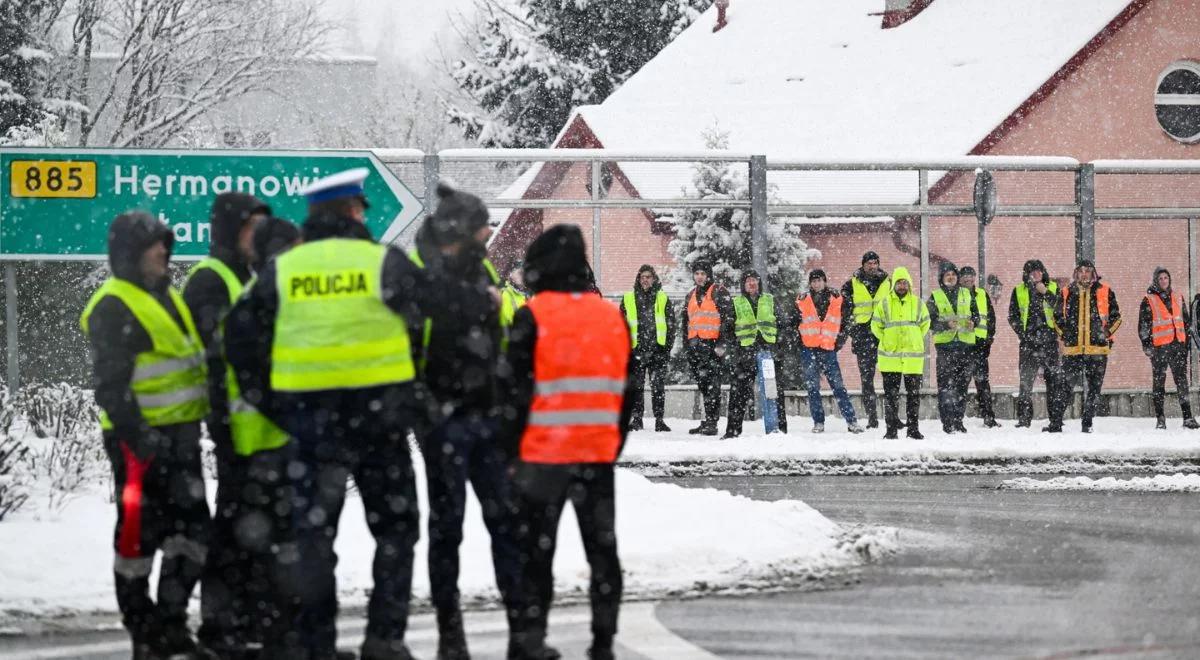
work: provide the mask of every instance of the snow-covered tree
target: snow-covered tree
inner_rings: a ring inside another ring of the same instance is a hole
[[[460,28],[468,43],[469,56],[450,64],[450,74],[475,107],[447,101],[448,118],[469,138],[486,147],[547,147],[576,106],[601,102],[701,14],[712,0],[478,0],[476,24]]]
[[[668,279],[675,289],[689,289],[692,285],[690,268],[698,261],[705,261],[713,265],[714,277],[735,289],[744,271],[752,268],[750,211],[746,208],[732,209],[688,209],[677,212],[674,237],[667,248],[677,262]],[[768,273],[759,273],[766,277],[768,289],[775,291],[796,291],[804,288],[807,261],[821,256],[819,251],[808,247],[800,234],[799,226],[781,218],[772,218],[766,229]],[[698,162],[694,167],[691,190],[685,187],[683,196],[701,199],[750,200],[749,187],[746,175],[727,162]],[[716,150],[729,149],[729,133],[714,127],[704,132],[706,148]],[[769,189],[767,194],[774,196],[773,190]]]
[[[41,102],[41,92],[46,74],[46,66],[51,55],[44,49],[38,33],[39,21],[48,3],[44,0],[0,0],[0,137],[8,135],[11,130],[21,131],[32,127],[40,122],[44,114]]]

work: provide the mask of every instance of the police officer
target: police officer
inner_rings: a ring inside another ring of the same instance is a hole
[[[424,427],[433,413],[431,399],[417,381],[411,339],[419,336],[420,309],[436,305],[437,285],[401,252],[376,244],[365,224],[366,201],[362,187],[369,170],[361,168],[322,178],[303,191],[309,201],[309,215],[302,228],[304,242],[267,263],[250,290],[235,305],[227,321],[227,357],[235,369],[242,394],[294,438],[294,465],[296,557],[287,558],[289,596],[299,602],[287,655],[325,657],[335,653],[337,608],[333,544],[350,474],[354,476],[376,544],[374,575],[361,658],[409,658],[404,642],[411,588],[413,548],[419,535],[414,473],[405,439],[410,427]]]
[[[490,232],[487,209],[479,198],[441,183],[437,189],[438,205],[417,233],[415,260],[443,283],[442,296],[447,304],[428,317],[429,327],[422,378],[445,417],[420,439],[426,472],[430,506],[428,560],[432,601],[436,611],[439,639],[437,657],[442,660],[469,659],[457,585],[467,486],[470,482],[481,504],[484,520],[492,540],[492,556],[498,590],[511,617],[517,613],[516,586],[520,570],[507,472],[509,459],[497,437],[499,413],[496,380],[501,341],[502,306],[491,266],[486,257],[486,242]]]
[[[714,283],[712,267],[706,262],[696,262],[692,268],[695,287],[688,295],[681,316],[681,333],[684,337],[688,361],[703,399],[704,421],[697,427],[689,430],[689,434],[716,435],[720,411],[720,391],[722,362],[730,347],[734,316],[731,300],[727,291]]]
[[[1166,373],[1169,367],[1174,380],[1185,428],[1194,429],[1200,426],[1193,416],[1189,399],[1189,389],[1187,377],[1187,364],[1191,318],[1184,297],[1172,289],[1170,272],[1165,268],[1159,267],[1154,270],[1151,283],[1140,305],[1138,331],[1144,353],[1150,359],[1152,368],[1152,401],[1156,418],[1156,429],[1166,429],[1164,404]]]
[[[634,386],[633,414],[631,420],[631,430],[640,430],[643,426],[644,402],[644,382],[648,374],[651,382],[652,411],[655,417],[655,432],[669,432],[670,428],[665,423],[665,386],[667,366],[675,338],[676,323],[671,302],[662,288],[658,275],[652,265],[646,264],[640,267],[635,280],[633,289],[622,296],[621,307],[630,328],[633,350],[633,368],[632,375]]]
[[[575,225],[555,225],[532,242],[525,258],[527,280],[534,293],[527,306],[516,312],[508,355],[513,367],[512,397],[516,412],[505,435],[517,456],[513,486],[517,503],[523,566],[521,612],[509,643],[508,658],[516,660],[559,658],[557,651],[545,645],[547,618],[553,595],[552,569],[559,517],[568,499],[574,506],[591,572],[592,642],[587,655],[594,660],[612,659],[622,588],[622,574],[617,552],[614,465],[622,447],[632,410],[633,390],[629,379],[630,335],[625,320],[617,308],[590,291],[583,235]]]
[[[964,266],[959,271],[959,285],[973,294],[979,315],[979,323],[975,326],[976,340],[974,346],[969,348],[969,365],[968,388],[973,378],[975,384],[980,415],[983,419],[984,427],[993,428],[1001,426],[995,419],[993,398],[990,386],[989,364],[991,347],[995,336],[994,332],[996,319],[994,306],[987,291],[982,287],[976,287],[977,278],[975,269],[970,266]]]
[[[1073,392],[1073,381],[1080,380],[1085,389],[1081,424],[1083,433],[1091,433],[1114,335],[1123,323],[1115,294],[1097,274],[1093,262],[1085,259],[1079,261],[1074,272],[1074,282],[1063,294],[1061,304],[1055,306],[1056,323],[1060,329],[1063,343],[1063,366],[1065,387],[1060,390],[1064,405]]]
[[[920,402],[919,391],[924,362],[924,338],[930,328],[930,320],[927,308],[913,291],[912,281],[905,267],[897,267],[890,278],[891,286],[875,307],[872,315],[871,330],[879,344],[878,365],[883,377],[885,392],[885,416],[886,428],[885,439],[896,439],[901,424],[898,416],[900,387],[902,383],[906,392],[907,437],[914,439],[924,439],[918,428]]]
[[[252,580],[265,581],[265,569],[253,565],[251,552],[234,531],[243,521],[242,495],[246,479],[246,457],[259,439],[243,433],[238,446],[231,435],[228,379],[232,377],[223,359],[219,339],[223,319],[250,277],[255,226],[269,216],[271,209],[251,195],[236,192],[217,195],[210,211],[211,237],[209,255],[192,268],[183,291],[183,297],[195,322],[207,355],[209,399],[213,410],[205,421],[214,444],[217,470],[217,504],[207,565],[201,584],[201,625],[198,638],[207,649],[224,657],[241,657],[252,634],[249,629],[257,617],[246,590]],[[276,448],[286,443],[286,435],[278,432]]]
[[[943,261],[939,267],[939,287],[933,291],[927,304],[937,359],[936,366],[939,412],[945,434],[964,433],[965,399],[970,377],[971,352],[976,342],[975,329],[979,322],[980,316],[971,291],[959,285],[957,268],[951,262]]]
[[[761,292],[761,281],[757,272],[751,269],[743,272],[739,296],[732,298],[735,314],[735,339],[727,427],[723,439],[735,438],[741,434],[746,409],[754,397],[755,379],[758,372],[758,353],[762,351],[773,352],[778,336],[776,308],[774,298],[771,294]],[[781,379],[776,379],[779,424],[779,431],[786,433],[787,428]]]
[[[872,315],[874,306],[890,290],[891,282],[880,266],[879,254],[869,250],[862,257],[861,266],[842,287],[843,316],[852,320],[849,331],[852,342],[852,351],[856,357],[860,375],[863,404],[868,416],[867,428],[878,427],[876,396],[874,382],[878,356],[878,342],[871,328]]]
[[[1049,277],[1041,260],[1031,259],[1024,263],[1022,281],[1016,285],[1010,298],[1008,320],[1019,339],[1019,393],[1017,403],[1017,427],[1030,427],[1033,413],[1032,390],[1039,369],[1046,383],[1047,403],[1050,422],[1042,431],[1061,432],[1065,398],[1060,392],[1063,378],[1059,354],[1059,337],[1054,310],[1060,303],[1057,284]]]
[[[168,266],[174,239],[168,227],[147,213],[135,211],[117,216],[108,230],[108,256],[113,275],[92,295],[81,316],[81,325],[91,344],[95,398],[100,408],[104,447],[112,466],[117,508],[114,573],[118,606],[132,641],[134,659],[194,655],[197,645],[187,627],[187,603],[206,559],[210,523],[200,462],[200,422],[209,411],[202,340],[182,297],[169,284]],[[149,595],[149,579],[157,552],[162,551],[156,602]]]

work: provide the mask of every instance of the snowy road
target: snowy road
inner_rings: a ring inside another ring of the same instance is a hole
[[[902,553],[861,570],[847,588],[628,605],[622,615],[621,658],[902,657],[1119,657],[1200,658],[1200,574],[1200,497],[1193,493],[1028,492],[994,489],[1008,476],[816,477],[733,477],[688,479],[682,485],[721,488],[760,499],[802,498],[837,522],[900,526]],[[122,658],[123,634],[112,632],[52,638],[0,638],[0,657]],[[555,610],[551,637],[571,657],[582,657],[587,643],[588,613],[577,606]],[[482,612],[467,619],[475,658],[502,658],[505,631],[498,612]],[[419,657],[431,657],[436,638],[431,615],[414,617],[410,639]],[[347,623],[342,642],[353,644],[362,627],[358,619]]]

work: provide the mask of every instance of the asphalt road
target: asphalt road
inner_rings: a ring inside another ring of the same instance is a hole
[[[996,491],[1001,476],[702,478],[679,480],[683,485],[720,488],[759,499],[803,499],[834,520],[851,524],[879,524],[901,528],[902,552],[822,590],[630,605],[623,610],[619,655],[624,658],[789,658],[950,657],[1059,658],[1090,657],[1200,658],[1200,496],[1193,494],[1084,493]],[[112,631],[0,638],[0,658],[128,658],[123,632]],[[553,613],[551,639],[570,658],[582,657],[588,641],[588,612],[579,607],[562,607]],[[503,619],[497,612],[471,613],[467,622],[475,658],[502,658],[505,638]],[[410,642],[418,657],[431,657],[437,635],[431,615],[418,615],[411,624]],[[361,633],[361,621],[346,620],[341,640],[352,649]]]

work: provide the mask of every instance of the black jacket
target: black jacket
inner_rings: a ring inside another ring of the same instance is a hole
[[[1153,314],[1148,297],[1157,296],[1169,311],[1171,307],[1171,297],[1173,292],[1170,288],[1165,291],[1158,288],[1157,283],[1158,275],[1166,270],[1160,268],[1155,270],[1150,287],[1140,302],[1138,320],[1138,335],[1144,350],[1153,350],[1152,333]],[[1189,338],[1193,336],[1192,319],[1192,314],[1185,299],[1181,309],[1185,331]],[[1185,340],[1185,347],[1191,342]],[[1166,348],[1169,344],[1159,348]]]
[[[733,307],[732,298],[727,289],[710,282],[703,287],[696,287],[688,294],[681,308],[679,331],[685,343],[685,347],[691,346],[694,342],[688,338],[688,302],[693,296],[699,299],[708,294],[709,289],[715,288],[712,295],[720,317],[720,337],[714,340],[695,338],[696,344],[714,347],[720,345],[728,348],[735,345],[735,321],[736,315]]]
[[[1059,293],[1051,292],[1049,288],[1045,294],[1039,294],[1035,287],[1036,283],[1031,281],[1030,274],[1033,270],[1042,270],[1042,283],[1048,285],[1051,281],[1042,263],[1036,260],[1028,260],[1023,269],[1023,280],[1029,290],[1030,301],[1027,325],[1023,328],[1015,286],[1010,296],[1008,319],[1010,326],[1017,335],[1021,345],[1058,346],[1058,333],[1048,323],[1043,312],[1043,303],[1048,303],[1052,310],[1060,305]]]
[[[855,271],[852,277],[844,283],[841,289],[841,293],[843,300],[843,319],[849,321],[846,325],[847,331],[851,339],[856,343],[864,341],[872,345],[877,342],[871,330],[869,322],[861,324],[855,323],[853,319],[854,311],[853,280],[857,279],[865,285],[869,293],[874,297],[889,275],[881,269],[875,276],[867,276],[861,267]]]
[[[674,314],[672,303],[668,298],[665,311],[667,327],[666,346],[658,346],[654,313],[655,302],[658,294],[661,289],[661,281],[655,272],[654,282],[649,290],[643,290],[635,276],[633,288],[638,325],[638,343],[635,350],[641,353],[669,353],[675,341],[677,323]],[[628,318],[623,297],[620,306],[623,314]]]
[[[932,294],[926,304],[930,318],[930,335],[950,330],[949,321],[941,318]],[[957,303],[960,286],[948,287],[943,284],[940,288],[945,294],[952,307],[957,308]],[[972,294],[970,303],[971,307],[971,320],[977,327],[981,318],[975,298]],[[957,337],[950,342],[938,346],[965,346]]]
[[[1064,292],[1060,291],[1060,304],[1055,306],[1055,316],[1062,338],[1064,355],[1107,355],[1110,351],[1113,337],[1121,325],[1122,321],[1115,293],[1098,278],[1089,287],[1081,288],[1072,283]],[[1099,311],[1099,297],[1107,294],[1108,302],[1108,317],[1102,318]]]
[[[820,319],[825,320],[833,292],[828,286],[819,292],[809,291],[798,296],[797,301],[806,297],[811,297]],[[787,316],[786,327],[790,340],[795,342],[797,347],[804,348],[798,332],[802,317],[797,303],[793,303]],[[840,294],[842,298],[842,314],[839,332],[835,345],[834,352],[840,351],[846,341],[853,322],[851,314],[846,314],[845,298],[844,294]]]

